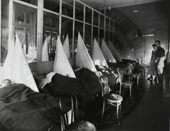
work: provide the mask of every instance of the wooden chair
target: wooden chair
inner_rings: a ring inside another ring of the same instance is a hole
[[[120,76],[121,76],[121,80],[123,81],[120,82],[120,86],[124,87],[125,88],[129,88],[130,96],[131,100],[132,98],[132,92],[131,94],[132,90],[132,89],[134,82],[130,80],[124,80],[123,77],[123,73],[122,76],[119,70],[119,68],[117,68],[117,71]]]
[[[111,91],[109,86],[108,85],[108,81],[107,77],[103,76],[100,77],[100,82],[102,86],[102,90],[103,102],[103,106],[102,111],[101,122],[102,120],[104,115],[105,105],[106,103],[112,105],[112,106],[116,106],[117,107],[116,114],[118,123],[120,126],[119,117],[119,112],[121,108],[121,102],[123,101],[123,97],[117,94],[109,92]]]
[[[66,113],[61,116],[61,131],[65,131],[63,130],[66,129],[69,125],[75,121],[75,116],[78,117],[78,113],[77,112],[78,108],[78,104],[76,96],[73,94],[68,94],[69,97],[71,102],[71,109]],[[63,100],[65,97],[60,97],[59,104],[62,111],[64,111],[63,106],[64,105]]]

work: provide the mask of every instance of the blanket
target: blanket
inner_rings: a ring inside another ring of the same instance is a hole
[[[87,103],[92,100],[95,96],[96,94],[101,93],[102,89],[101,85],[99,82],[99,80],[95,73],[85,68],[83,68],[75,72],[76,78],[69,78],[71,77],[61,75],[56,73],[52,78],[51,82],[45,85],[43,89],[44,91],[45,92],[51,94],[51,95],[56,97],[61,94],[75,94],[79,102],[82,102]]]
[[[14,84],[0,88],[0,124],[9,130],[14,131],[47,131],[51,126],[55,124],[55,125],[60,124],[60,117],[63,113],[60,108],[58,99],[48,95],[35,92],[28,87],[23,84]]]

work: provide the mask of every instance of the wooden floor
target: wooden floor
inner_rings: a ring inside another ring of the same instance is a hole
[[[152,82],[146,79],[142,80],[140,86],[140,88],[142,88],[145,90],[143,96],[141,100],[135,108],[134,110],[129,113],[126,117],[122,118],[119,125],[116,123],[115,122],[112,126],[108,125],[110,126],[98,130],[105,131],[170,131],[170,88],[167,83],[166,78],[166,73],[164,76],[164,81],[163,90],[160,90],[157,86],[155,82]]]

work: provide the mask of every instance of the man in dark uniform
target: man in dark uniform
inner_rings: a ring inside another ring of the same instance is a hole
[[[157,47],[156,56],[156,61],[155,59],[156,67],[156,71],[158,78],[160,88],[161,87],[163,87],[163,69],[165,65],[164,66],[165,54],[165,50],[160,46],[161,42],[160,40],[156,40],[155,43]]]

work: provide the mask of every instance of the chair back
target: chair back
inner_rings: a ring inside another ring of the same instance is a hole
[[[71,102],[71,106],[69,111],[62,115],[60,119],[61,119],[61,131],[65,131],[63,130],[69,125],[75,121],[75,117],[77,120],[78,116],[78,112],[77,114],[78,108],[78,104],[76,96],[73,94],[68,94],[69,97]],[[59,104],[62,111],[64,111],[63,108],[64,103],[63,100],[65,97],[60,97]]]

